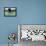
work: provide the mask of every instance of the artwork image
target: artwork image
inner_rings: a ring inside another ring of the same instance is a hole
[[[12,17],[16,16],[17,11],[16,8],[17,7],[5,7],[4,10],[4,16],[8,17]]]

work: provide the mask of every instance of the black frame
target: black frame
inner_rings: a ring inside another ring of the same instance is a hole
[[[16,17],[17,15],[17,8],[15,7],[4,7],[4,16],[7,17]],[[16,10],[16,15],[14,16],[9,16],[11,15],[7,16],[5,14],[5,8],[15,8],[16,9],[15,12]]]

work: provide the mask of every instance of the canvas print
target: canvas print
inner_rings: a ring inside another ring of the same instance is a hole
[[[16,7],[5,7],[4,10],[4,16],[11,17],[13,17],[17,15],[17,11]]]

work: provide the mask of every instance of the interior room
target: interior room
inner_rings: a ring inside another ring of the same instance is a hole
[[[46,32],[46,0],[0,0],[0,46],[46,46],[46,40],[45,39],[46,39],[45,32]],[[23,26],[20,26],[22,24],[22,25],[27,25],[26,27],[27,28],[26,31],[25,31],[25,27],[23,28]],[[35,26],[33,26],[33,28],[32,28],[32,26],[31,27],[30,26],[28,27],[28,25],[37,25],[36,27]],[[41,26],[39,30],[39,25],[44,25],[43,28],[41,28],[42,26]],[[23,29],[23,33],[22,33],[22,30],[19,29]],[[27,34],[23,36],[23,34]],[[24,32],[27,32],[27,33]],[[30,36],[31,33],[31,36]],[[28,31],[30,31],[28,32]],[[19,25],[19,26],[18,25]],[[21,27],[21,28],[20,27]],[[30,27],[30,28],[29,28]],[[32,29],[31,29],[32,28]],[[35,28],[35,29],[34,29]],[[33,29],[33,30],[32,30]],[[43,32],[44,32],[44,33]],[[44,35],[44,36],[43,35]],[[20,37],[21,36],[21,37]],[[29,37],[30,36],[30,37]],[[35,37],[34,37],[35,36]]]

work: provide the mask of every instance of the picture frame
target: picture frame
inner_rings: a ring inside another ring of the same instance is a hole
[[[4,7],[4,16],[7,17],[16,17],[17,15],[17,8],[15,7]]]

